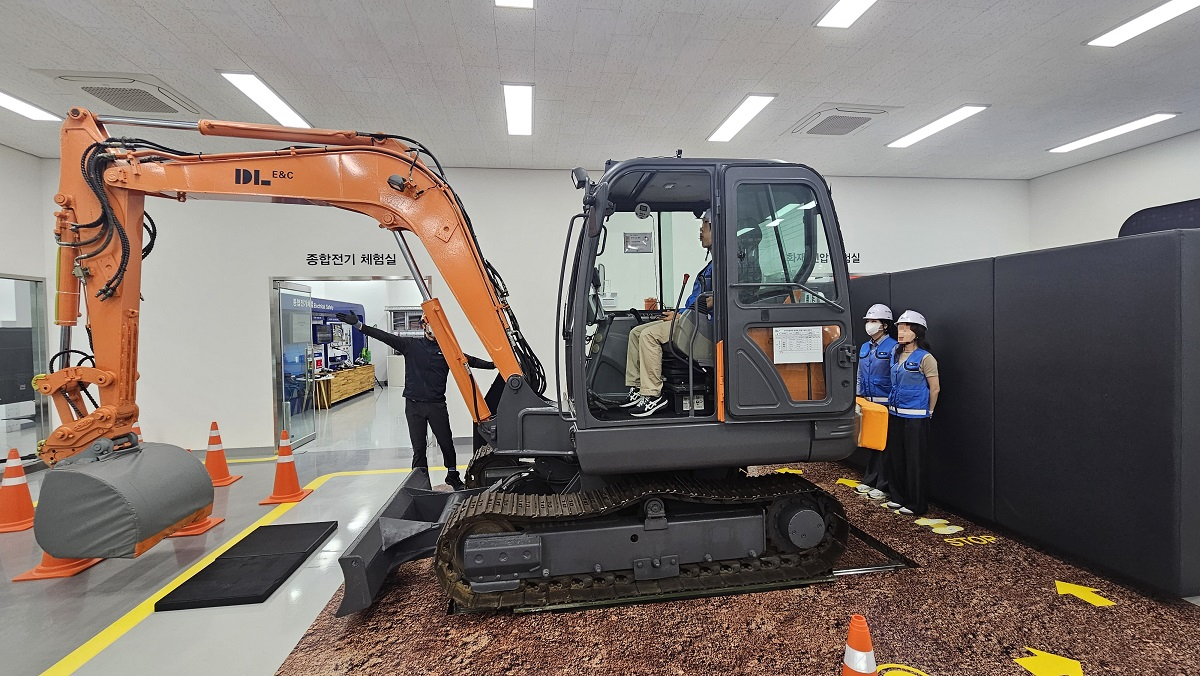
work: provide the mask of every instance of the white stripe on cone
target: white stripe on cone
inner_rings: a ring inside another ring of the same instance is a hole
[[[281,455],[277,458],[279,463],[290,463],[294,462],[294,457],[290,455]]]
[[[26,484],[28,479],[24,476],[20,476],[16,477],[4,477],[0,482],[0,487],[12,486]]]
[[[844,663],[846,666],[857,672],[865,674],[875,674],[877,670],[876,662],[873,651],[867,652],[859,651],[847,645],[845,650]]]

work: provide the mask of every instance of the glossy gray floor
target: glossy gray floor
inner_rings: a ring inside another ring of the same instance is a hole
[[[34,566],[41,559],[32,531],[0,535],[0,599],[7,649],[0,671],[5,674],[37,674],[53,667],[53,673],[171,673],[175,676],[218,673],[273,674],[342,582],[336,559],[407,474],[380,470],[407,469],[412,461],[405,428],[385,429],[398,424],[390,413],[367,411],[388,405],[384,395],[364,398],[345,408],[345,421],[337,407],[327,415],[328,436],[367,440],[375,433],[397,444],[386,448],[370,442],[359,448],[330,448],[343,442],[326,438],[321,452],[298,453],[296,464],[302,485],[331,472],[366,471],[370,473],[334,477],[277,519],[274,523],[337,520],[339,530],[264,604],[137,615],[138,606],[209,554],[273,510],[256,504],[271,492],[275,464],[268,462],[232,462],[231,470],[245,478],[217,492],[214,514],[227,520],[203,536],[169,539],[135,560],[107,560],[73,578],[19,583],[7,581]],[[30,474],[30,485],[36,501],[41,473]],[[470,449],[460,446],[457,456],[465,463]],[[444,480],[445,470],[432,471],[434,483]],[[430,449],[432,463],[441,464],[435,448]],[[92,640],[107,629],[110,640]]]

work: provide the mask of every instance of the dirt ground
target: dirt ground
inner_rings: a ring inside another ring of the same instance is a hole
[[[804,465],[804,474],[843,501],[850,521],[916,562],[921,567],[895,572],[841,577],[833,582],[790,590],[574,612],[524,615],[450,615],[427,560],[397,568],[373,609],[345,618],[334,617],[340,591],[317,619],[278,672],[282,675],[353,674],[767,674],[830,675],[839,673],[851,614],[867,617],[881,676],[1084,675],[1177,676],[1200,673],[1200,608],[1181,600],[1152,598],[989,531],[961,517],[934,508],[924,518],[948,523],[919,524],[857,495],[838,478],[856,478],[854,471],[836,464]],[[1100,606],[1056,591],[1056,581],[1086,586],[1114,605]],[[1060,658],[1079,661],[1081,672]]]

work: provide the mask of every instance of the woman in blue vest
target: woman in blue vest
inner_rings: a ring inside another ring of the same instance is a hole
[[[930,346],[926,338],[927,322],[920,313],[908,309],[897,320],[897,346],[890,361],[891,383],[892,388],[889,397],[888,439],[885,452],[885,468],[891,500],[885,505],[906,515],[923,515],[927,509],[926,496],[928,436],[928,422],[936,405],[940,387],[936,359],[929,353]]]
[[[875,304],[870,307],[864,317],[866,321],[865,328],[870,339],[860,347],[857,378],[857,395],[870,401],[884,405],[888,404],[891,387],[890,358],[898,343],[888,334],[893,315],[889,307],[883,304]],[[867,463],[862,482],[854,489],[861,494],[866,494],[872,501],[888,497],[888,487],[883,452],[868,449]]]

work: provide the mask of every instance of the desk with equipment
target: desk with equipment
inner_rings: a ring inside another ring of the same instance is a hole
[[[316,375],[315,407],[328,409],[334,404],[362,393],[372,391],[375,385],[375,370],[364,351],[367,346],[366,336],[341,322],[336,317],[337,313],[353,312],[360,317],[366,317],[364,305],[325,299],[313,298],[312,315],[313,371]]]

